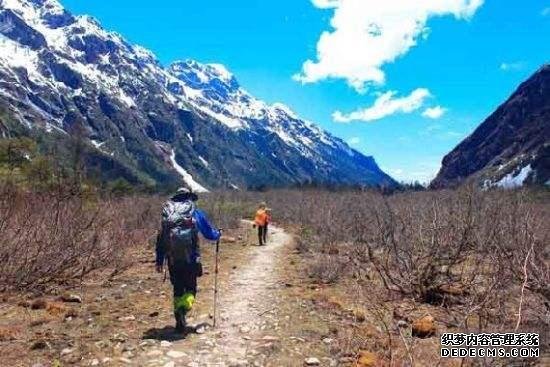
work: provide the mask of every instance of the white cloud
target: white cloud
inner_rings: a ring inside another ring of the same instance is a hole
[[[378,120],[396,113],[410,113],[419,109],[422,107],[426,99],[431,96],[429,90],[424,88],[418,88],[409,95],[405,97],[395,98],[396,92],[394,91],[389,91],[379,96],[371,107],[355,111],[348,114],[344,114],[339,111],[333,112],[333,119],[337,122],[347,123],[353,121],[365,121],[365,122]]]
[[[541,15],[544,16],[549,16],[550,14],[550,7],[548,7],[544,8],[541,12]]]
[[[434,107],[428,108],[423,111],[422,116],[427,118],[434,119],[438,119],[444,115],[447,111],[447,109],[440,106],[436,106]]]
[[[525,63],[521,61],[516,61],[518,62],[514,62],[506,63],[508,62],[501,63],[500,68],[503,71],[519,71],[523,69],[524,69]]]
[[[324,9],[333,8],[334,8],[338,7],[341,1],[342,0],[312,0],[313,3],[316,7]]]
[[[352,145],[356,145],[360,143],[361,139],[358,137],[352,137],[348,140],[348,144]]]
[[[308,84],[330,78],[345,79],[349,85],[361,92],[365,90],[366,84],[371,83],[382,85],[385,81],[385,75],[382,69],[383,65],[394,61],[405,54],[417,44],[418,38],[428,37],[429,29],[425,26],[430,17],[451,15],[458,19],[467,19],[472,17],[485,0],[426,0],[420,1],[397,0],[312,0],[313,5],[322,9],[334,9],[334,14],[331,20],[331,29],[322,33],[317,44],[317,59],[304,61],[301,73],[294,75],[294,79]]]

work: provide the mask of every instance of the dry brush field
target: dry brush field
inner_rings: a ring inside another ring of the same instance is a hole
[[[330,308],[352,312],[356,317],[356,327],[348,328],[342,347],[353,352],[364,350],[368,362],[371,351],[386,364],[434,365],[439,363],[439,334],[446,331],[469,333],[500,332],[538,332],[541,339],[541,354],[548,355],[550,330],[550,207],[547,195],[524,191],[481,191],[466,187],[456,191],[404,193],[386,196],[371,192],[284,191],[265,193],[264,198],[273,207],[277,217],[298,233],[298,248],[303,254],[306,273],[326,290],[322,296],[314,295],[314,300]],[[505,360],[478,360],[478,364],[492,365],[507,364]],[[520,363],[542,363],[534,360]]]
[[[439,335],[444,332],[538,332],[541,338],[541,354],[549,354],[550,298],[549,237],[550,207],[547,193],[490,191],[482,192],[468,187],[455,191],[411,192],[388,195],[368,191],[284,190],[241,193],[233,192],[213,193],[202,197],[200,204],[220,227],[235,228],[242,217],[250,218],[258,201],[266,201],[273,210],[275,221],[294,234],[300,261],[296,282],[304,283],[303,298],[315,306],[329,320],[335,341],[330,350],[343,364],[370,365],[451,365],[455,362],[439,359]],[[150,246],[158,228],[159,210],[163,198],[155,196],[104,197],[100,195],[66,194],[62,191],[38,194],[3,187],[0,200],[0,257],[3,265],[0,271],[0,288],[5,297],[19,293],[34,296],[58,292],[87,278],[108,279],[116,276],[132,265],[132,248]],[[477,360],[478,365],[505,365],[506,360]],[[521,361],[524,365],[541,363],[542,359]],[[456,364],[474,364],[470,359]]]

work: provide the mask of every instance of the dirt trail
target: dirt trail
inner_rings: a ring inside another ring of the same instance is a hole
[[[253,334],[259,331],[261,327],[266,325],[264,318],[277,302],[276,295],[273,291],[280,282],[277,266],[280,260],[282,247],[290,245],[292,238],[281,229],[274,226],[271,230],[269,245],[261,247],[254,247],[253,252],[245,268],[233,275],[229,280],[230,287],[227,292],[219,298],[224,309],[220,312],[219,324],[215,331],[215,347],[210,354],[199,360],[200,364],[222,365],[228,362],[235,364],[242,363],[249,357],[249,352],[254,349],[255,343],[251,337],[244,339],[242,334]]]
[[[298,357],[296,363],[288,362],[275,362],[274,354],[281,351],[281,339],[292,342],[292,337],[284,334],[289,330],[284,330],[283,321],[289,322],[290,318],[279,306],[288,299],[282,299],[281,289],[285,288],[284,276],[289,249],[293,238],[282,229],[272,226],[270,230],[267,246],[248,246],[243,253],[244,258],[241,266],[233,271],[229,276],[221,279],[218,309],[218,326],[214,329],[209,329],[203,334],[190,334],[183,340],[175,341],[165,349],[161,349],[162,357],[159,356],[159,349],[154,349],[135,359],[138,365],[159,366],[264,366],[273,365],[298,366],[303,365],[303,356]],[[199,296],[204,303],[204,298],[212,296],[211,289],[203,289]],[[197,324],[207,321],[204,314],[193,321]],[[299,305],[293,305],[299,307],[291,313],[301,312]],[[289,354],[285,353],[285,358],[292,358]],[[251,225],[245,221],[246,227]]]
[[[252,247],[252,252],[244,268],[234,273],[227,281],[226,291],[220,297],[219,303],[221,307],[218,326],[208,334],[211,338],[204,338],[203,341],[208,343],[202,343],[205,347],[209,347],[210,354],[199,355],[196,361],[199,365],[213,365],[238,364],[246,365],[247,358],[254,357],[254,349],[258,344],[252,336],[266,326],[266,317],[277,302],[276,295],[273,291],[280,282],[277,266],[280,261],[282,247],[290,245],[292,238],[280,228],[272,227],[268,245],[261,247]]]

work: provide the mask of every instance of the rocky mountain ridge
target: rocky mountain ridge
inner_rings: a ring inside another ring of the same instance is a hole
[[[75,16],[66,11],[57,0],[1,0],[0,5],[0,106],[6,113],[2,120],[15,120],[36,136],[51,135],[59,142],[78,125],[90,148],[86,156],[86,163],[108,178],[123,177],[131,183],[144,183],[150,185],[177,185],[182,179],[199,190],[223,187],[241,188],[267,186],[282,186],[310,183],[341,185],[395,186],[395,181],[379,169],[374,160],[352,149],[344,142],[302,119],[282,104],[271,105],[253,97],[240,86],[237,80],[224,66],[217,64],[203,64],[190,60],[164,67],[151,52],[142,47],[130,44],[119,34],[104,30],[96,20],[88,16]],[[11,128],[4,127],[3,136],[9,135]]]
[[[469,136],[447,155],[443,159],[441,170],[431,184],[432,188],[452,187],[471,180],[486,188],[494,187],[513,188],[531,184],[550,185],[550,64],[544,65],[527,80],[519,86],[515,92]]]

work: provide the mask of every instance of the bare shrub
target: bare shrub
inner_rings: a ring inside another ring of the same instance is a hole
[[[82,278],[94,270],[111,269],[116,273],[129,265],[128,251],[131,247],[143,245],[152,233],[155,222],[150,215],[152,208],[157,200],[134,198],[106,199],[92,198],[58,192],[50,193],[30,193],[7,186],[0,188],[0,260],[3,265],[0,271],[0,288],[4,290],[17,289],[30,289]]]
[[[312,245],[310,241],[306,239],[301,236],[299,236],[295,241],[295,245],[296,251],[303,254],[311,251]]]
[[[339,279],[345,271],[346,263],[340,257],[332,256],[328,254],[318,254],[314,256],[308,269],[310,277],[317,279],[326,284],[333,283]]]
[[[246,200],[247,199],[234,192],[215,192],[201,195],[199,205],[206,212],[214,224],[220,228],[229,229],[239,228],[241,219],[249,219],[252,215],[254,209],[254,205]]]
[[[428,303],[442,303],[446,293],[467,293],[471,287],[480,287],[484,280],[491,278],[494,271],[484,259],[475,255],[498,243],[500,230],[492,231],[486,225],[486,216],[491,208],[490,201],[473,190],[465,190],[457,194],[438,195],[433,193],[421,194],[418,199],[411,195],[399,195],[390,199],[383,199],[368,210],[372,219],[362,222],[363,226],[357,230],[361,236],[359,240],[367,254],[366,256],[376,270],[386,288]],[[485,284],[486,289],[491,287]]]
[[[117,275],[133,264],[132,250],[154,243],[155,235],[160,227],[160,209],[165,198],[141,195],[105,197],[93,191],[71,190],[59,185],[54,190],[39,192],[30,192],[13,185],[0,185],[0,260],[3,265],[0,270],[0,291],[42,289],[51,285],[79,281],[92,272],[109,276]],[[246,217],[245,211],[252,206],[242,198],[236,197],[229,193],[213,193],[201,196],[200,206],[205,209],[215,225],[228,229],[238,228],[240,219]]]
[[[441,306],[448,312],[448,323],[464,330],[509,330],[515,327],[519,313],[524,313],[521,325],[547,325],[548,320],[540,322],[548,313],[549,275],[549,205],[525,191],[480,191],[470,186],[454,191],[410,192],[387,196],[371,191],[279,190],[264,193],[237,194],[243,203],[264,200],[274,209],[274,218],[289,228],[294,228],[301,239],[300,250],[317,255],[314,262],[308,262],[312,275],[324,281],[329,273],[333,282],[348,274],[353,275],[365,287],[371,289],[380,284],[390,298],[411,298],[418,302]],[[349,256],[345,267],[333,266],[343,256]],[[518,304],[523,294],[524,301],[521,311]]]

